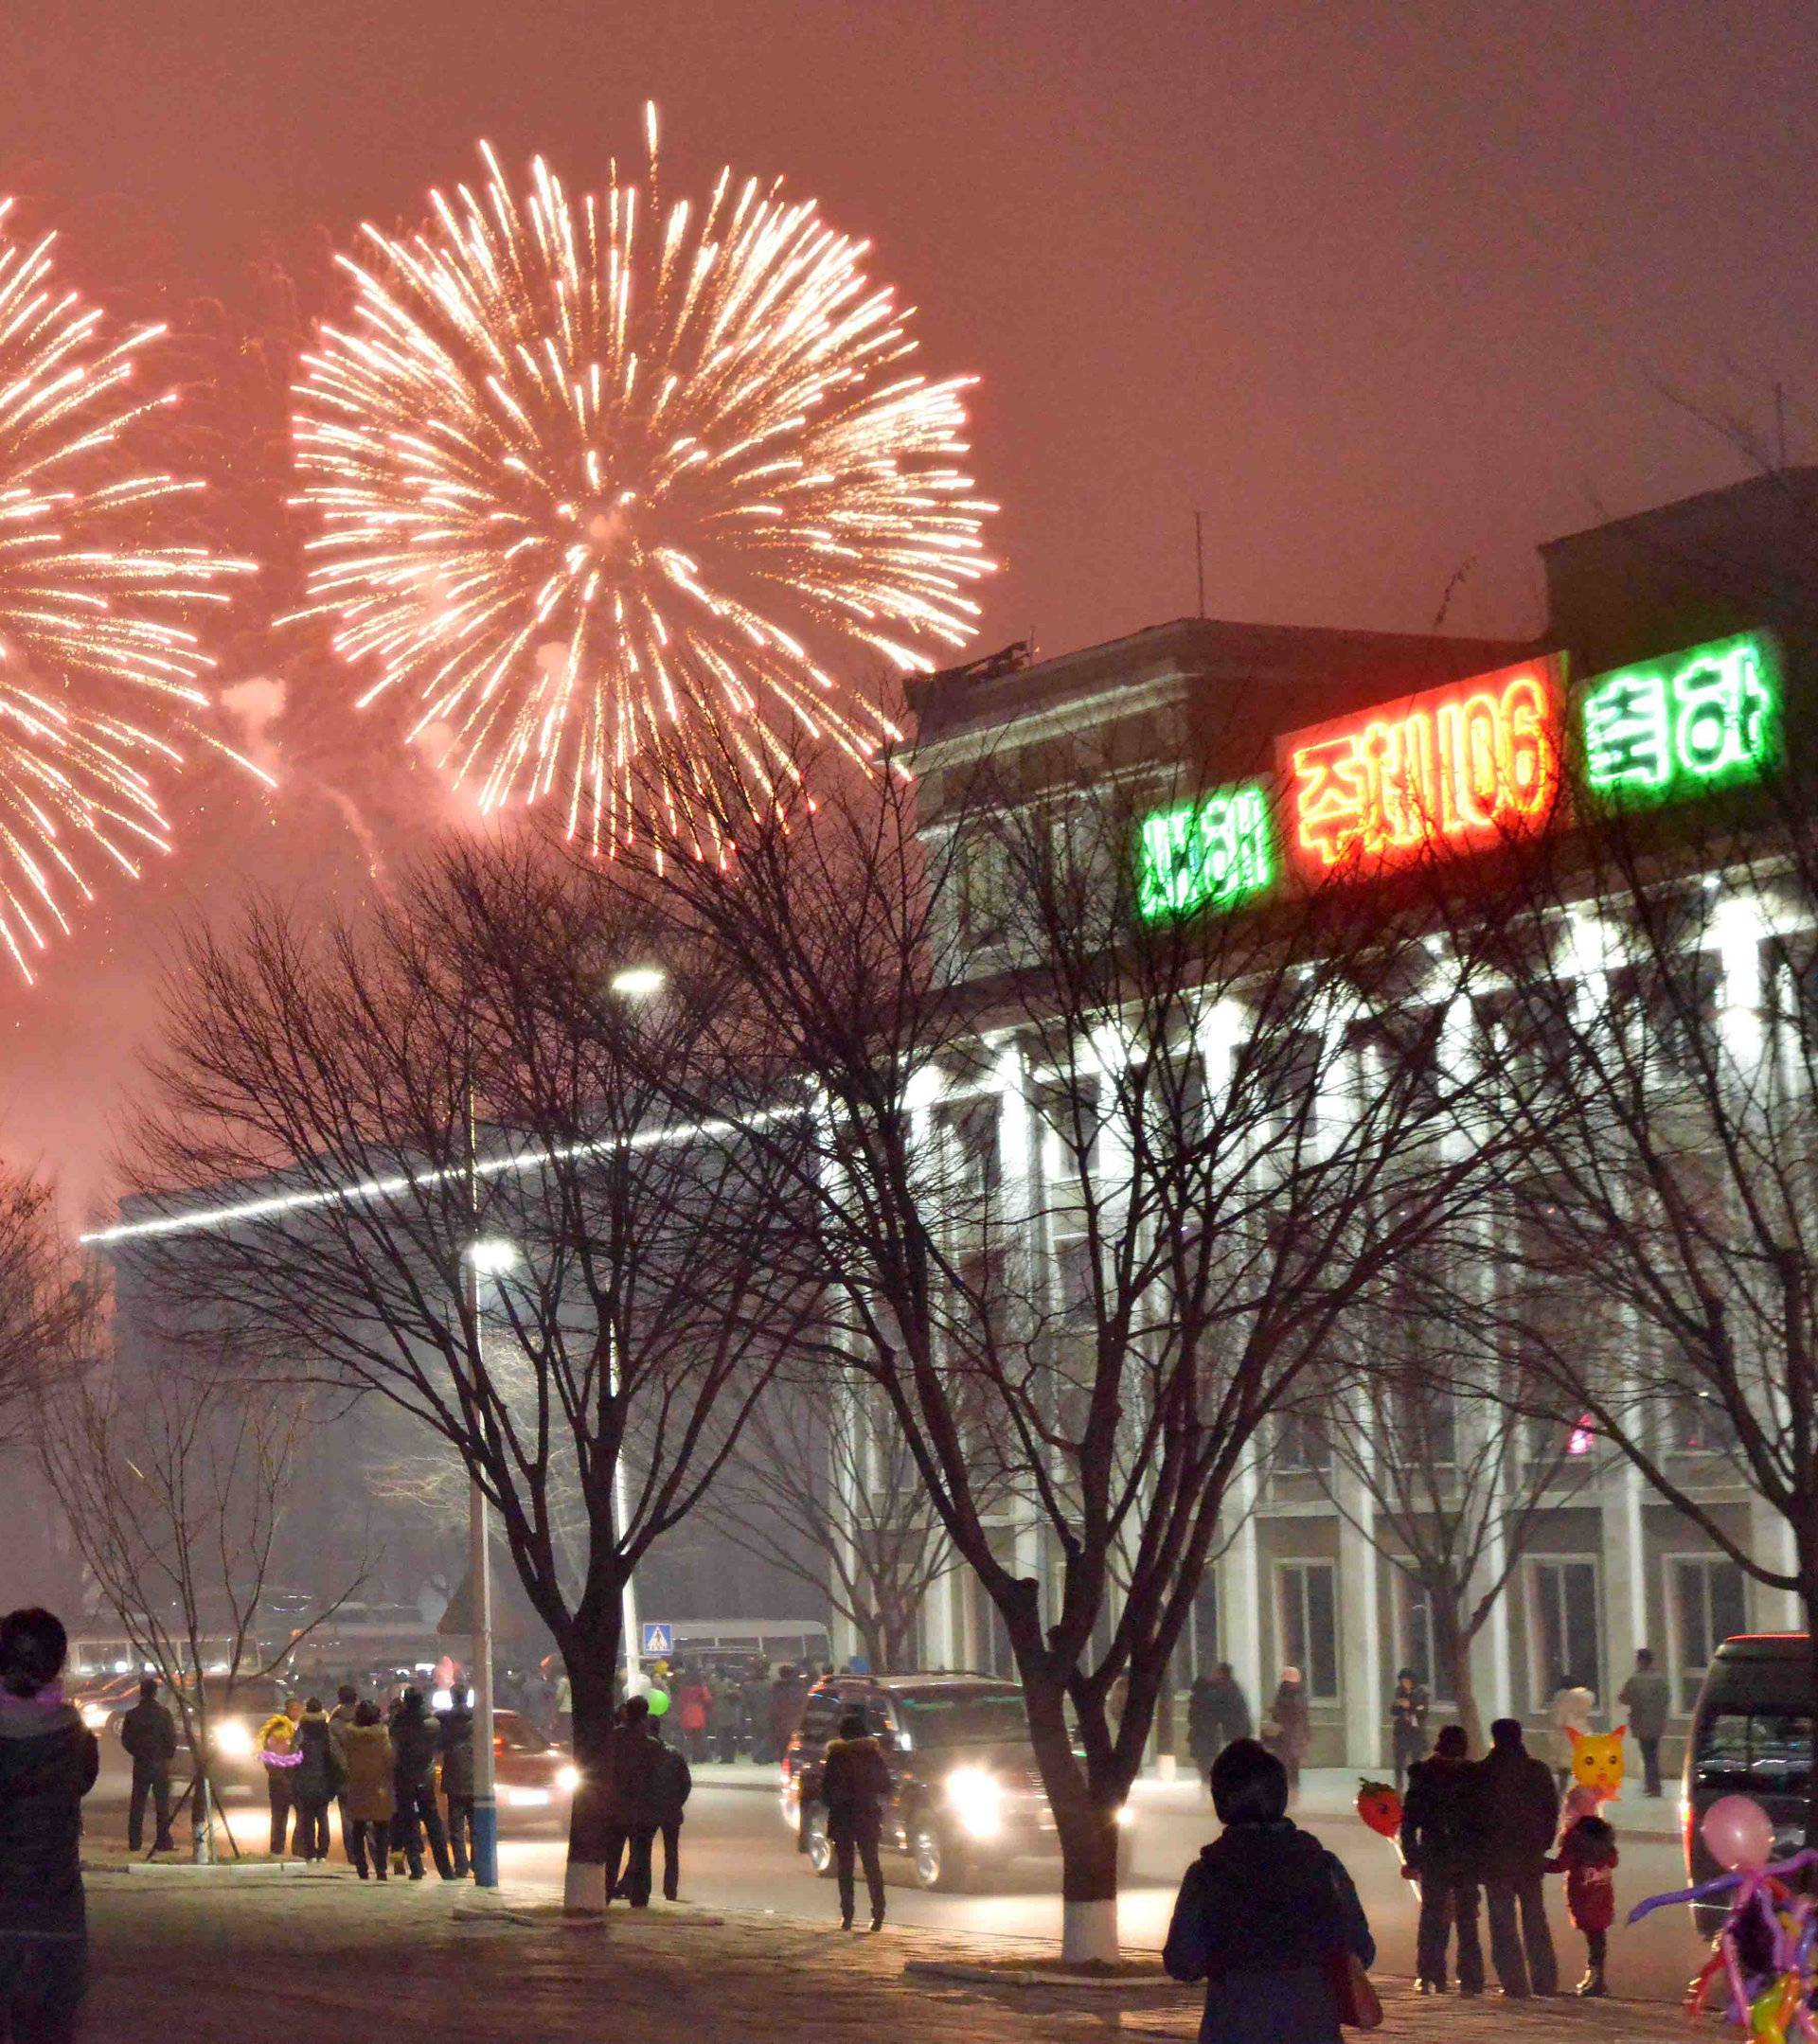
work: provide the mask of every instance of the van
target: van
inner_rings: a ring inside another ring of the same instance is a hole
[[[1809,1639],[1805,1634],[1749,1634],[1730,1638],[1719,1645],[1697,1700],[1687,1745],[1682,1809],[1688,1886],[1708,1881],[1721,1873],[1700,1832],[1704,1813],[1721,1796],[1743,1793],[1762,1805],[1774,1826],[1776,1857],[1790,1857],[1805,1843],[1813,1742],[1813,1670]],[[1695,1905],[1694,1914],[1701,1935],[1713,1935],[1728,1914],[1724,1905]]]

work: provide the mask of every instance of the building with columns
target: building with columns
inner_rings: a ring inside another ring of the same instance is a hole
[[[1513,693],[1528,672],[1556,687],[1661,663],[1659,688],[1693,687],[1669,664],[1699,655],[1702,676],[1773,646],[1787,703],[1814,692],[1803,598],[1818,497],[1818,471],[1791,471],[1600,526],[1542,547],[1551,614],[1538,644],[1180,620],[1034,665],[1005,659],[930,677],[913,691],[923,839],[940,846],[967,775],[986,757],[1007,787],[1040,791],[1053,760],[1086,738],[1108,772],[1228,790],[1292,733],[1342,751],[1371,716],[1413,720],[1411,698],[1442,704],[1427,736],[1443,748],[1447,717],[1522,712]],[[1230,1662],[1260,1717],[1283,1663],[1300,1666],[1311,1699],[1312,1762],[1374,1768],[1387,1759],[1386,1703],[1399,1667],[1411,1664],[1433,1688],[1438,1715],[1448,1702],[1419,1588],[1383,1553],[1368,1494],[1306,1427],[1276,1420],[1233,1495],[1221,1550],[1204,1573],[1176,1673],[1179,1686],[1221,1660]],[[1602,1724],[1620,1722],[1612,1703],[1643,1645],[1668,1678],[1682,1725],[1716,1643],[1737,1630],[1797,1628],[1797,1599],[1754,1582],[1691,1521],[1660,1500],[1631,1465],[1586,1433],[1535,1520],[1471,1654],[1483,1715],[1513,1714],[1542,1725],[1561,1670],[1597,1694]],[[970,1144],[1007,1183],[1041,1168],[1039,1129],[1017,1058],[1010,1052],[961,1093],[927,1097],[929,1140]],[[1662,1420],[1679,1432],[1662,1446],[1673,1474],[1749,1553],[1791,1565],[1788,1527],[1742,1483],[1708,1416],[1694,1406]],[[992,1608],[963,1569],[930,1591],[921,1617],[921,1664],[1013,1672]],[[1745,931],[1715,951],[1710,996],[1716,1026],[1757,1031],[1762,998],[1757,940]],[[981,976],[997,968],[990,873],[963,874],[955,939]],[[1633,773],[1647,738],[1619,721],[1633,710],[1633,691],[1608,691],[1589,772]],[[996,1535],[1019,1574],[1043,1578],[1038,1530],[1007,1512]],[[1239,868],[1241,822],[1224,818],[1215,885]],[[1065,1242],[1032,1245],[1065,1286]],[[1303,852],[1326,825],[1308,802],[1301,809]],[[1490,1551],[1482,1573],[1495,1576],[1506,1559]]]

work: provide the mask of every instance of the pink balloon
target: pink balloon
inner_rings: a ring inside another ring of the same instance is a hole
[[[1772,1822],[1760,1805],[1749,1797],[1733,1794],[1719,1799],[1706,1810],[1700,1828],[1704,1842],[1720,1865],[1730,1871],[1766,1867],[1773,1857],[1774,1842]]]

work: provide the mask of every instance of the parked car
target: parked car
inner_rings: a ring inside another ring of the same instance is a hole
[[[782,1760],[784,1818],[798,1833],[811,1869],[821,1875],[832,1867],[824,1813],[813,1803],[822,1753],[845,1715],[860,1711],[883,1751],[893,1782],[893,1795],[883,1814],[883,1848],[907,1857],[916,1884],[927,1890],[959,1889],[1000,1875],[1017,1860],[1054,1855],[1058,1845],[1054,1822],[1031,1745],[1022,1691],[1015,1683],[978,1674],[875,1677],[846,1674],[824,1679],[811,1689]],[[810,1812],[805,1835],[801,1829],[805,1786]]]
[[[1685,1862],[1689,1886],[1714,1878],[1720,1871],[1702,1838],[1701,1827],[1705,1810],[1722,1795],[1744,1794],[1759,1803],[1773,1823],[1777,1857],[1789,1857],[1804,1845],[1813,1744],[1810,1645],[1805,1634],[1753,1634],[1724,1640],[1714,1656],[1696,1704],[1688,1741],[1682,1805]],[[1727,1914],[1724,1906],[1694,1905],[1700,1934],[1714,1935]]]

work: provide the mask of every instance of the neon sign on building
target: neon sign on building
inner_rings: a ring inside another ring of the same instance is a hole
[[[1343,865],[1388,866],[1436,847],[1471,852],[1547,824],[1556,803],[1560,773],[1561,666],[1548,657],[1374,707],[1364,713],[1290,735],[1278,742],[1288,795],[1290,849],[1297,864],[1313,877]]]
[[[1186,915],[1203,908],[1224,909],[1267,888],[1274,878],[1275,865],[1267,792],[1255,782],[1225,787],[1196,801],[1150,814],[1141,824],[1137,845],[1138,913],[1147,920]]]
[[[1587,686],[1581,708],[1585,784],[1595,796],[1619,805],[1672,800],[1709,791],[1715,786],[1758,779],[1774,761],[1778,741],[1780,682],[1773,644],[1763,634],[1748,634],[1631,667],[1595,679]]]

